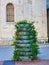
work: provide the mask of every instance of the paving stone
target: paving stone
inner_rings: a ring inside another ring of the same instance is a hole
[[[5,61],[4,60],[3,65],[15,65],[15,62],[13,61]]]
[[[16,62],[16,65],[49,65],[49,60],[33,60],[35,61],[25,62]]]
[[[0,65],[3,65],[3,61],[0,61]]]

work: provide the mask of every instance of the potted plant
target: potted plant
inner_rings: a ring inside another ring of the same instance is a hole
[[[34,22],[30,22],[26,20],[22,20],[24,21],[20,21],[16,23],[15,28],[16,29],[15,33],[14,40],[13,44],[15,48],[14,53],[14,57],[13,55],[14,60],[18,60],[17,61],[25,59],[26,60],[27,58],[27,60],[36,58],[38,53],[39,53],[39,49],[38,51],[39,48],[37,42],[37,33],[34,26]]]

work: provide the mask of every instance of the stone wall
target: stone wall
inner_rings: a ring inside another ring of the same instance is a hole
[[[35,26],[37,30],[38,34],[38,39],[46,39],[47,41],[47,19],[46,6],[46,0],[32,0],[32,3],[30,0],[30,2],[26,0],[4,0],[6,1],[2,0],[0,2],[0,40],[3,39],[7,39],[8,41],[8,39],[12,40],[14,35],[15,27],[14,29],[15,22],[19,21],[20,20],[24,20],[25,19],[30,20],[35,22]],[[14,22],[7,22],[6,19],[6,5],[9,3],[13,3],[14,7]],[[0,42],[0,44],[1,44],[1,43]]]

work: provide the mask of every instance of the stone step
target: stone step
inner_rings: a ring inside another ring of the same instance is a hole
[[[14,42],[11,40],[6,40],[2,39],[4,40],[0,40],[0,45],[10,45]]]

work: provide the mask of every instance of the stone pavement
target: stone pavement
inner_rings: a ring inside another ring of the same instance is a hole
[[[0,46],[0,61],[1,61],[13,60],[13,53],[14,47],[10,46],[2,46],[4,47]],[[45,59],[49,60],[49,44],[45,45],[47,44],[43,45],[45,44],[40,44],[39,47],[40,54],[38,54],[38,58],[42,60],[47,60]]]
[[[4,60],[3,65],[15,65],[15,62],[13,61],[5,61]]]
[[[4,47],[0,47],[0,65],[49,65],[49,44],[47,45],[41,45],[43,44],[39,45],[40,49],[38,50],[40,50],[40,54],[38,55],[38,59],[31,61],[22,61],[16,62],[12,61],[13,53],[13,49],[14,51],[13,47],[9,46]],[[9,61],[8,62],[8,60],[9,60]]]
[[[34,61],[24,62],[16,62],[17,65],[49,65],[49,60],[32,60]]]
[[[12,61],[3,61],[5,62],[0,61],[0,65],[49,65],[49,60],[35,60],[31,61],[20,61],[16,62]]]

